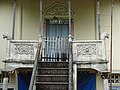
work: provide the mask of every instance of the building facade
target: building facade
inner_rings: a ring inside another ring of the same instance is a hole
[[[120,0],[114,0],[114,4],[112,4],[111,0],[100,0],[100,2],[96,0],[72,0],[68,5],[68,0],[43,0],[41,4],[39,0],[0,0],[0,37],[1,35],[0,41],[1,45],[0,52],[0,66],[1,70],[0,89],[8,87],[11,90],[28,90],[32,74],[33,68],[35,67],[36,53],[38,50],[39,44],[37,43],[42,42],[42,46],[41,55],[42,57],[41,62],[58,62],[54,68],[59,66],[60,63],[64,62],[64,63],[68,62],[68,66],[69,68],[68,73],[68,77],[66,77],[68,82],[68,86],[58,86],[63,89],[47,89],[51,87],[55,88],[54,83],[49,86],[48,82],[44,83],[40,84],[40,86],[35,85],[36,90],[39,90],[39,88],[43,88],[46,90],[66,90],[70,88],[70,84],[69,80],[72,76],[72,90],[81,90],[81,88],[85,88],[82,90],[86,90],[91,84],[91,90],[107,90],[110,85],[110,82],[112,82],[112,88],[116,90],[120,89],[120,83],[119,79],[120,77],[119,54],[119,38],[120,38],[119,34],[120,22],[119,18],[120,12]],[[8,82],[7,86],[3,79],[6,72],[8,72]],[[68,44],[72,44],[72,48],[70,52]],[[39,35],[43,35],[41,41],[37,39],[39,39]],[[111,48],[111,39],[112,41],[112,51]],[[105,38],[109,35],[109,39]],[[12,35],[14,35],[14,39],[13,41]],[[72,60],[72,64],[68,61]],[[36,79],[40,80],[36,75]],[[87,84],[83,84],[88,80]],[[40,9],[43,11],[40,14]],[[72,72],[70,75],[70,68]],[[46,77],[44,74],[42,78]],[[72,38],[68,36],[72,35]],[[110,58],[112,54],[112,59]],[[45,65],[43,64],[44,67],[47,63]]]

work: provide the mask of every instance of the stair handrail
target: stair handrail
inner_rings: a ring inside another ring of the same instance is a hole
[[[38,46],[37,50],[34,64],[33,69],[33,70],[30,82],[29,89],[29,90],[33,90],[33,88],[35,77],[37,66],[38,59],[41,58],[40,56],[42,52],[42,40],[41,40],[39,41],[38,42]]]

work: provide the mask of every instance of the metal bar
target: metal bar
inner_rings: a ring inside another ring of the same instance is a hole
[[[15,27],[16,17],[16,4],[17,0],[14,0],[14,5],[13,18],[13,22],[12,35],[12,40],[14,40],[15,31]]]
[[[101,39],[101,35],[100,24],[100,0],[97,0],[97,14],[98,26],[98,39],[100,40]]]
[[[40,28],[39,37],[42,37],[43,36],[42,25],[42,0],[40,0]]]
[[[113,10],[114,0],[111,0],[111,39],[110,43],[111,41],[110,50],[110,90],[112,90],[112,80],[111,82],[112,76],[111,78],[112,72],[112,45],[113,41],[112,43],[112,37],[113,25]]]

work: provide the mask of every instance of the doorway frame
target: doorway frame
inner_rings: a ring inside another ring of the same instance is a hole
[[[54,16],[53,17],[49,17],[49,18],[44,18],[44,21],[43,21],[43,33],[42,34],[43,34],[43,38],[45,38],[46,37],[46,30],[47,28],[46,27],[47,25],[46,25],[46,20],[50,20],[50,19],[53,19]],[[74,21],[73,18],[71,18],[71,31],[73,31],[71,32],[72,36],[74,36]],[[67,20],[68,18],[67,17],[57,17],[58,19],[66,19]],[[68,37],[70,37],[68,36]],[[69,34],[68,34],[69,35]]]

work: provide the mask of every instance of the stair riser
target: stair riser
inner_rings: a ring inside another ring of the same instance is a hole
[[[66,62],[62,62],[64,63],[60,62],[51,62],[47,63],[45,62],[42,62],[38,63],[38,68],[68,68],[68,63]]]
[[[63,76],[61,77],[57,76],[56,78],[56,76],[52,77],[54,76],[50,77],[51,76],[47,77],[41,76],[43,77],[36,77],[36,81],[39,82],[68,82],[68,77]]]
[[[36,90],[68,90],[68,83],[69,79],[68,74],[69,76],[68,62],[38,62],[37,70],[36,83]]]
[[[41,75],[68,75],[68,69],[62,70],[54,70],[48,69],[50,70],[38,70],[38,73],[36,74]]]
[[[35,90],[68,90],[68,85],[36,85],[36,87],[37,89]]]

